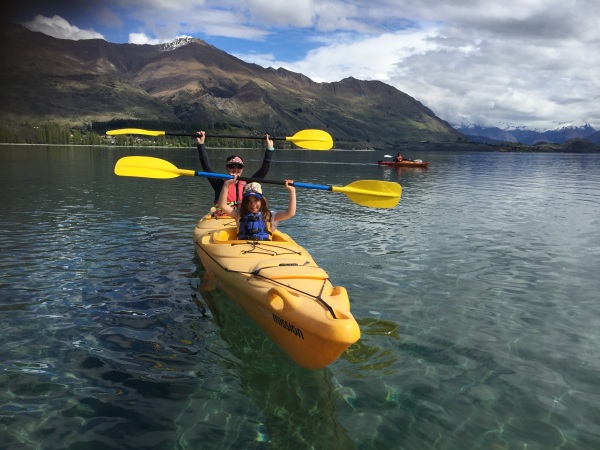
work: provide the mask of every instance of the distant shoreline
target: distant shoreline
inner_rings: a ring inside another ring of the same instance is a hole
[[[185,147],[161,146],[124,146],[100,144],[44,144],[22,143],[0,143],[0,145],[31,146],[43,146],[66,147],[92,147],[115,148],[139,148],[150,149],[154,148],[161,149],[170,149],[174,150],[178,149],[187,150],[196,148],[195,146]],[[252,147],[218,147],[206,146],[207,149],[234,150],[263,150],[263,149]],[[371,149],[338,149],[334,148],[329,151],[342,152],[376,152],[381,150]],[[314,150],[298,148],[299,149],[275,149],[279,151],[299,150],[308,151],[312,151]]]
[[[533,146],[522,144],[484,144],[478,143],[438,144],[434,143],[420,144],[406,144],[395,148],[381,149],[340,149],[334,148],[329,151],[335,152],[376,152],[395,153],[399,152],[413,153],[422,151],[431,152],[457,151],[472,152],[495,152],[518,153],[555,153],[578,154],[600,153],[600,146],[587,142],[584,146],[575,147],[568,144],[545,144]],[[35,146],[58,147],[95,147],[111,149],[157,149],[186,150],[195,149],[195,146],[185,147],[161,146],[144,146],[93,144],[45,144],[23,143],[0,143],[0,146]],[[207,146],[207,149],[229,150],[233,151],[244,150],[263,150],[255,147],[215,147]],[[276,149],[280,151],[297,150],[310,151],[314,150],[297,148],[299,149]]]

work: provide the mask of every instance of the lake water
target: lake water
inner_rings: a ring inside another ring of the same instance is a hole
[[[359,179],[399,181],[403,188],[402,200],[395,209],[379,210],[358,206],[343,194],[298,188],[298,216],[280,226],[310,252],[334,283],[348,288],[353,312],[361,327],[362,338],[329,367],[315,372],[296,367],[221,291],[205,289],[203,268],[194,253],[191,233],[199,217],[211,206],[213,193],[206,179],[185,177],[167,180],[116,177],[112,171],[117,159],[127,155],[158,156],[186,169],[199,169],[195,148],[184,149],[17,146],[0,146],[0,446],[4,449],[518,449],[600,449],[600,155],[431,152],[404,155],[431,161],[429,169],[390,169],[376,166],[380,152],[276,151],[269,177],[343,186]],[[272,207],[286,206],[287,192],[280,186],[264,185]],[[246,150],[247,176],[259,166],[262,152]],[[232,151],[210,150],[216,166]]]

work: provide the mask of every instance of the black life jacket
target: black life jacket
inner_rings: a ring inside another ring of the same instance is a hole
[[[255,214],[250,213],[240,218],[239,222],[238,235],[238,240],[254,240],[258,241],[263,240],[270,240],[272,235],[270,223],[266,223],[260,212]]]

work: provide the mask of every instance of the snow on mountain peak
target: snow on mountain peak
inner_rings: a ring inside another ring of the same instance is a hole
[[[587,123],[583,121],[574,121],[572,122],[562,122],[564,123],[557,122],[556,121],[555,126],[552,130],[554,131],[568,129],[585,129],[591,126]]]
[[[161,45],[161,49],[164,51],[171,51],[183,46],[184,46],[193,41],[193,38],[189,36],[178,36],[177,38],[170,42]]]
[[[508,132],[517,131],[534,132],[538,133],[563,131],[568,130],[578,130],[583,131],[594,130],[588,123],[583,121],[561,122],[553,122],[551,127],[539,128],[535,128],[522,125],[517,125],[506,122],[499,122],[494,125],[484,125],[466,122],[459,124],[451,124],[455,129],[462,130],[490,130],[494,129]]]

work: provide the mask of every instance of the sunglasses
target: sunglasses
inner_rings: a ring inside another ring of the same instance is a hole
[[[242,169],[243,167],[243,165],[242,164],[234,163],[232,164],[226,164],[227,169],[228,168],[234,169]]]

